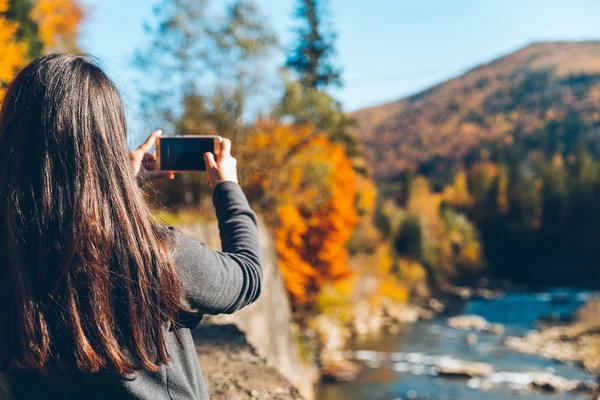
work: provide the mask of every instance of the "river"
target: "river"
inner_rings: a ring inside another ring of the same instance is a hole
[[[524,355],[504,349],[502,345],[503,336],[477,333],[478,339],[476,344],[467,344],[465,338],[469,332],[460,331],[447,327],[446,316],[404,327],[399,333],[357,338],[347,346],[349,355],[366,367],[357,380],[348,383],[324,384],[319,387],[317,398],[321,400],[386,400],[409,399],[452,400],[487,399],[491,400],[524,399],[549,399],[556,400],[589,398],[582,394],[566,393],[551,394],[527,392],[523,390],[531,373],[548,372],[570,379],[593,382],[597,378],[575,365],[559,363],[536,356]],[[500,299],[474,299],[465,302],[460,314],[482,316],[490,322],[504,324],[507,336],[522,335],[533,329],[533,323],[541,317],[550,314],[568,316],[593,295],[592,293],[562,289],[541,293],[511,293]],[[490,363],[496,372],[490,380],[472,379],[452,379],[437,377],[433,366],[440,362],[457,362],[462,361]]]

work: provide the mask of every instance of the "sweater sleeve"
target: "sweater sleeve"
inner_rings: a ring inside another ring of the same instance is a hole
[[[233,182],[224,182],[217,185],[213,192],[213,199],[219,226],[219,232],[223,251],[214,251],[200,241],[189,237],[175,230],[175,262],[179,271],[184,295],[192,308],[201,314],[211,314],[232,313],[255,301],[260,295],[262,278],[261,253],[257,220],[240,186]]]

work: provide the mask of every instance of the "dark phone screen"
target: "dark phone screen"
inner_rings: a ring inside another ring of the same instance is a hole
[[[204,153],[209,152],[214,153],[214,137],[187,137],[167,138],[160,138],[160,166],[161,170],[170,171],[205,171],[206,167],[203,157]]]

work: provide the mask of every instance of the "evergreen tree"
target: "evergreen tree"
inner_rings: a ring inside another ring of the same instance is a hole
[[[323,4],[325,0],[301,0],[297,12],[297,17],[302,20],[302,25],[296,29],[298,37],[296,46],[287,59],[286,66],[298,73],[302,86],[315,89],[324,88],[330,85],[341,85],[340,74],[340,69],[334,66],[331,59],[335,53],[334,41],[335,35],[323,27]]]
[[[423,253],[423,232],[421,222],[418,217],[413,216],[409,216],[402,222],[394,239],[394,247],[397,252],[402,255],[408,256],[418,261],[422,261]]]
[[[297,16],[301,21],[301,25],[296,29],[297,37],[297,43],[287,58],[285,66],[296,74],[297,80],[290,79],[286,76],[283,96],[273,111],[272,117],[276,119],[290,120],[296,124],[303,125],[308,124],[314,126],[319,134],[324,134],[334,142],[341,143],[350,157],[356,157],[360,155],[358,143],[355,137],[347,131],[356,123],[343,112],[341,103],[325,91],[329,85],[341,86],[341,70],[333,65],[332,58],[335,53],[334,41],[336,36],[328,29],[324,27],[324,0],[301,0],[297,12]],[[365,171],[354,161],[354,168],[361,173]]]

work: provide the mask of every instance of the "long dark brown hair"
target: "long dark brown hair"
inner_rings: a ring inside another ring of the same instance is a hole
[[[180,284],[168,246],[168,232],[154,224],[132,171],[127,148],[124,108],[118,91],[102,70],[88,57],[66,54],[56,54],[43,57],[31,63],[14,80],[5,94],[0,117],[0,368],[12,366],[47,371],[51,368],[76,369],[85,372],[105,370],[126,374],[140,369],[155,370],[168,359],[165,337],[165,326],[176,321],[180,307]]]

